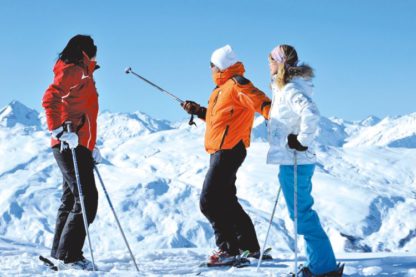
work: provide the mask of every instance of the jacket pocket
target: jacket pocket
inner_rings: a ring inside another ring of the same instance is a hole
[[[219,150],[221,150],[223,145],[225,141],[225,139],[227,135],[229,127],[229,125],[227,125],[224,132],[219,148]]]

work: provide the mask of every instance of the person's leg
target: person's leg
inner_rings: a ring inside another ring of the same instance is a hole
[[[56,259],[58,258],[56,254],[57,248],[58,250],[59,242],[61,237],[62,231],[66,223],[69,214],[74,204],[74,198],[72,193],[69,187],[64,180],[62,185],[63,189],[63,193],[61,199],[61,206],[59,207],[55,226],[55,229],[53,241],[51,252],[51,256]]]
[[[82,214],[82,212],[75,174],[73,164],[71,150],[66,150],[62,152],[64,158],[60,165],[61,171],[63,172],[65,180],[70,188],[75,200],[72,209],[68,215],[66,222],[63,228],[56,255],[58,258],[67,262],[73,262],[82,259],[82,249],[86,236]],[[98,195],[95,185],[93,171],[93,162],[91,152],[84,147],[80,146],[76,148],[76,153],[81,184],[84,195],[84,201],[88,223],[91,223],[95,217],[97,211]]]
[[[336,261],[331,244],[327,236],[320,223],[318,215],[312,208],[314,201],[311,195],[312,187],[312,183],[311,181],[315,166],[313,165],[298,165],[298,224],[298,234],[304,235],[304,237],[306,244],[306,251],[308,262],[308,267],[312,273],[317,274],[327,273],[336,269]],[[279,179],[288,208],[291,219],[294,220],[294,186],[294,166],[280,166]]]
[[[210,160],[210,167],[206,175],[200,197],[200,210],[210,222],[215,234],[216,244],[218,248],[232,255],[238,254],[238,243],[233,229],[228,220],[228,213],[227,209],[229,198],[226,185],[224,181],[230,173],[227,171],[226,164],[221,162],[223,154],[222,150],[211,155]]]
[[[241,142],[224,156],[224,162],[231,166],[230,171],[234,173],[232,174],[227,181],[228,202],[229,208],[227,209],[228,213],[227,218],[234,228],[234,231],[238,241],[240,250],[248,250],[251,252],[259,251],[260,249],[255,229],[251,219],[241,206],[236,195],[237,191],[236,184],[237,179],[236,175],[239,168],[243,163],[246,156],[246,150],[244,144]]]
[[[241,214],[242,209],[237,200],[235,183],[237,170],[241,165],[245,158],[246,152],[243,142],[241,142],[232,149],[219,151],[211,155],[210,168],[206,176],[200,200],[200,207],[202,212],[208,219],[213,227],[216,238],[216,243],[219,248],[226,251],[230,254],[235,255],[239,253],[240,246],[237,237],[237,230],[236,220],[247,220],[242,212]],[[246,240],[246,234],[250,232],[245,230],[242,234],[243,240]]]
[[[260,246],[257,237],[255,229],[251,219],[238,202],[237,199],[234,203],[232,210],[233,210],[233,214],[235,230],[237,234],[237,238],[239,243],[239,249],[245,251],[243,250],[248,250],[251,252],[256,252],[260,250]]]
[[[84,202],[87,214],[88,225],[92,223],[96,217],[98,206],[98,192],[95,181],[94,172],[94,161],[92,157],[92,152],[86,148],[82,147],[77,153],[77,157],[80,156],[78,159],[79,167],[83,169],[79,171],[82,188],[84,196]]]

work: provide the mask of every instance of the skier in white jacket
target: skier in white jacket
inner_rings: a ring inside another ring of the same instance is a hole
[[[297,233],[303,235],[306,243],[307,265],[300,270],[298,276],[342,276],[342,267],[337,266],[331,243],[321,225],[317,214],[312,208],[314,200],[311,195],[312,185],[311,180],[314,172],[316,159],[313,144],[320,116],[317,107],[311,98],[312,94],[312,87],[313,69],[307,65],[298,65],[298,57],[295,49],[288,45],[280,45],[273,49],[269,56],[269,63],[272,82],[273,97],[268,126],[268,136],[270,147],[267,157],[267,164],[280,164],[278,176],[291,218],[294,219],[294,163],[295,151],[297,156],[298,218],[298,224]]]

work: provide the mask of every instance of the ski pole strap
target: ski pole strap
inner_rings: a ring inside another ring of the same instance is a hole
[[[188,123],[190,126],[195,125],[197,127],[196,123],[194,121],[194,114],[191,114],[191,115],[190,119]]]
[[[64,127],[67,132],[72,132],[72,121],[65,121],[64,123]]]

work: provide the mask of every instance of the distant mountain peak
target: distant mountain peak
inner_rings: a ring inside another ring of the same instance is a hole
[[[373,115],[368,116],[366,119],[365,119],[360,122],[360,125],[368,127],[369,126],[373,126],[380,122],[381,120],[381,119]]]
[[[20,124],[24,126],[31,126],[40,127],[41,123],[40,124],[39,114],[35,109],[31,109],[17,100],[13,100],[6,106],[0,110],[0,126],[10,127],[14,127],[15,125]]]
[[[171,123],[165,120],[157,120],[142,112],[138,111],[131,113],[120,113],[122,112],[115,113],[107,111],[100,113],[98,118],[99,134],[100,139],[116,141],[120,142],[135,137],[156,132],[172,129]]]

